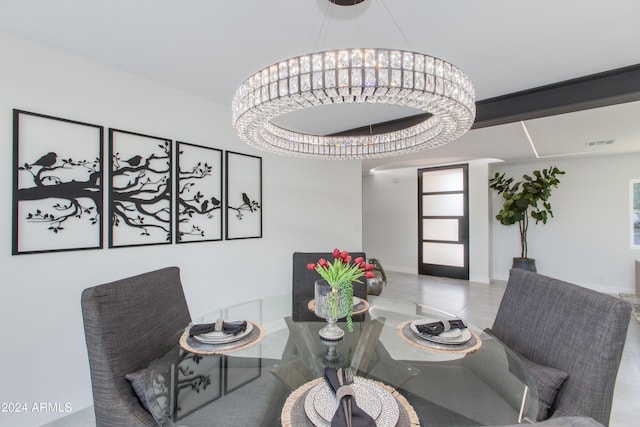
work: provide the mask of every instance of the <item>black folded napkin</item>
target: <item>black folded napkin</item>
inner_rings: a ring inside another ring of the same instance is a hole
[[[421,333],[426,334],[438,336],[443,332],[449,331],[451,329],[463,329],[467,327],[462,320],[458,319],[453,319],[451,320],[446,320],[428,323],[415,325],[417,330]]]
[[[351,404],[352,418],[351,416],[352,427],[375,427],[376,424],[374,419],[360,408],[356,405],[355,397],[352,396],[351,400]],[[341,386],[337,373],[336,368],[324,367],[324,375],[325,379],[331,388],[335,393],[340,393],[339,390],[342,387],[352,388],[349,385]],[[346,420],[343,406],[341,401],[338,404],[338,408],[331,422],[331,427],[346,427]],[[350,394],[346,394],[341,400],[351,396]]]
[[[217,331],[221,331],[227,334],[236,335],[246,330],[247,325],[247,321],[242,321],[226,322],[220,319],[216,323],[202,324],[197,324],[191,327],[189,331],[189,336],[199,335],[211,332]]]

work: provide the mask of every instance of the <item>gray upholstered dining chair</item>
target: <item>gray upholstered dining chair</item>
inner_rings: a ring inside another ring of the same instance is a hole
[[[314,298],[314,282],[322,277],[316,271],[307,270],[307,265],[311,263],[317,263],[320,258],[324,258],[330,261],[334,258],[331,252],[295,252],[293,256],[292,304],[292,315],[293,321],[315,321],[324,320],[319,318],[312,312],[308,308],[308,302]],[[353,285],[354,296],[367,300],[367,288],[365,280],[362,278],[363,284],[355,283]],[[354,259],[360,257],[367,259],[365,253],[359,252],[349,252]],[[353,318],[357,321],[357,316]]]
[[[125,376],[146,367],[155,357],[167,351],[170,347],[167,339],[191,321],[180,278],[178,267],[169,267],[155,271],[88,288],[82,292],[81,303],[89,362],[97,427],[157,426],[151,414],[143,408],[134,390]]]
[[[505,292],[492,328],[488,331],[521,356],[536,380],[546,381],[547,387],[538,382],[538,393],[543,410],[548,409],[548,413],[538,418],[582,416],[590,417],[604,425],[608,425],[617,373],[626,338],[631,310],[630,304],[618,298],[545,276],[520,269],[511,269]],[[549,388],[550,382],[556,383]]]

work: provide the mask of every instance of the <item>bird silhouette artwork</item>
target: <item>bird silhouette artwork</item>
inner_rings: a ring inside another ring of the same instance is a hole
[[[17,191],[17,198],[20,202],[34,205],[27,211],[25,220],[30,223],[38,223],[46,225],[48,230],[56,234],[63,231],[66,222],[86,219],[90,224],[94,225],[98,223],[102,202],[100,183],[100,158],[96,156],[95,160],[73,160],[69,158],[60,158],[56,152],[48,152],[32,163],[27,162],[17,169],[29,174],[30,179],[22,178]],[[48,205],[50,199],[52,204]],[[59,173],[64,170],[64,174]]]
[[[180,243],[221,240],[222,236],[222,167],[222,154],[220,150],[184,143],[178,143],[178,163],[177,186],[178,192],[176,226],[176,240]]]
[[[133,156],[127,160],[125,162],[129,164],[130,166],[135,167],[139,165],[142,159],[142,156],[138,155],[135,155]]]
[[[247,212],[250,213],[257,212],[261,207],[259,202],[255,200],[251,200],[251,199],[246,192],[242,192],[241,197],[243,203],[236,207],[229,205],[228,208],[235,211],[235,215],[238,220],[242,220]]]
[[[14,203],[13,254],[17,254],[99,248],[103,246],[102,238],[103,230],[102,223],[104,199],[102,174],[103,164],[103,127],[14,109],[14,123],[16,127]]]
[[[225,218],[225,239],[262,238],[262,158],[245,154],[227,151],[226,156],[226,171]]]
[[[172,191],[171,178],[171,140],[129,133],[124,131],[114,131],[112,135],[110,160],[111,178],[109,209],[111,225],[109,240],[109,247],[129,246],[149,244],[171,243],[171,195]],[[120,141],[122,135],[128,135],[128,137]]]
[[[113,165],[115,169],[119,169],[127,167],[134,169],[140,167],[144,167],[145,162],[150,162],[155,158],[152,154],[150,158],[143,157],[143,155],[137,154],[133,155],[127,159],[121,158],[121,153],[117,152],[113,154]]]
[[[33,165],[49,168],[55,164],[57,160],[57,154],[54,152],[49,152],[41,157],[32,164]]]

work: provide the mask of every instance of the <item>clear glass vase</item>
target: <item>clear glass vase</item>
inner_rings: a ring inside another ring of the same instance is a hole
[[[340,292],[337,288],[333,288],[328,282],[323,279],[319,279],[314,284],[315,293],[314,297],[315,305],[315,314],[319,317],[326,319],[327,325],[320,330],[319,334],[322,339],[332,341],[342,339],[345,333],[337,324],[338,319],[342,316],[342,304]]]

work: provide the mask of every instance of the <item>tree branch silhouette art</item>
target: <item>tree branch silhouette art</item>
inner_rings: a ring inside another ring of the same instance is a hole
[[[235,211],[235,215],[238,220],[243,220],[245,214],[250,213],[257,212],[261,207],[259,203],[255,200],[251,200],[247,193],[243,192],[241,196],[243,203],[235,207],[230,205],[227,207],[231,210]]]
[[[216,188],[210,185],[210,179],[215,167],[207,161],[199,161],[183,166],[185,150],[190,150],[189,146],[178,145],[182,148],[178,151],[177,204],[177,214],[178,229],[177,238],[178,242],[186,241],[188,236],[204,238],[213,233],[212,228],[216,223],[221,225],[221,215],[215,215],[216,211],[220,211],[222,207],[220,196],[215,192]],[[191,241],[203,239],[188,239]]]
[[[92,160],[77,160],[61,158],[56,152],[49,152],[36,160],[22,164],[17,169],[21,173],[20,186],[17,190],[17,203],[38,201],[38,205],[28,211],[24,219],[30,223],[39,223],[47,225],[47,229],[55,234],[62,233],[65,229],[65,224],[74,221],[87,221],[92,225],[98,224],[102,209],[101,173],[100,168],[101,162],[99,156]]]
[[[148,239],[161,233],[163,240],[171,242],[171,184],[170,180],[171,168],[171,146],[169,141],[162,141],[151,153],[137,154],[127,159],[123,159],[118,151],[112,154],[112,167],[111,210],[113,230],[120,228],[122,232],[126,229],[136,231],[138,235]]]

